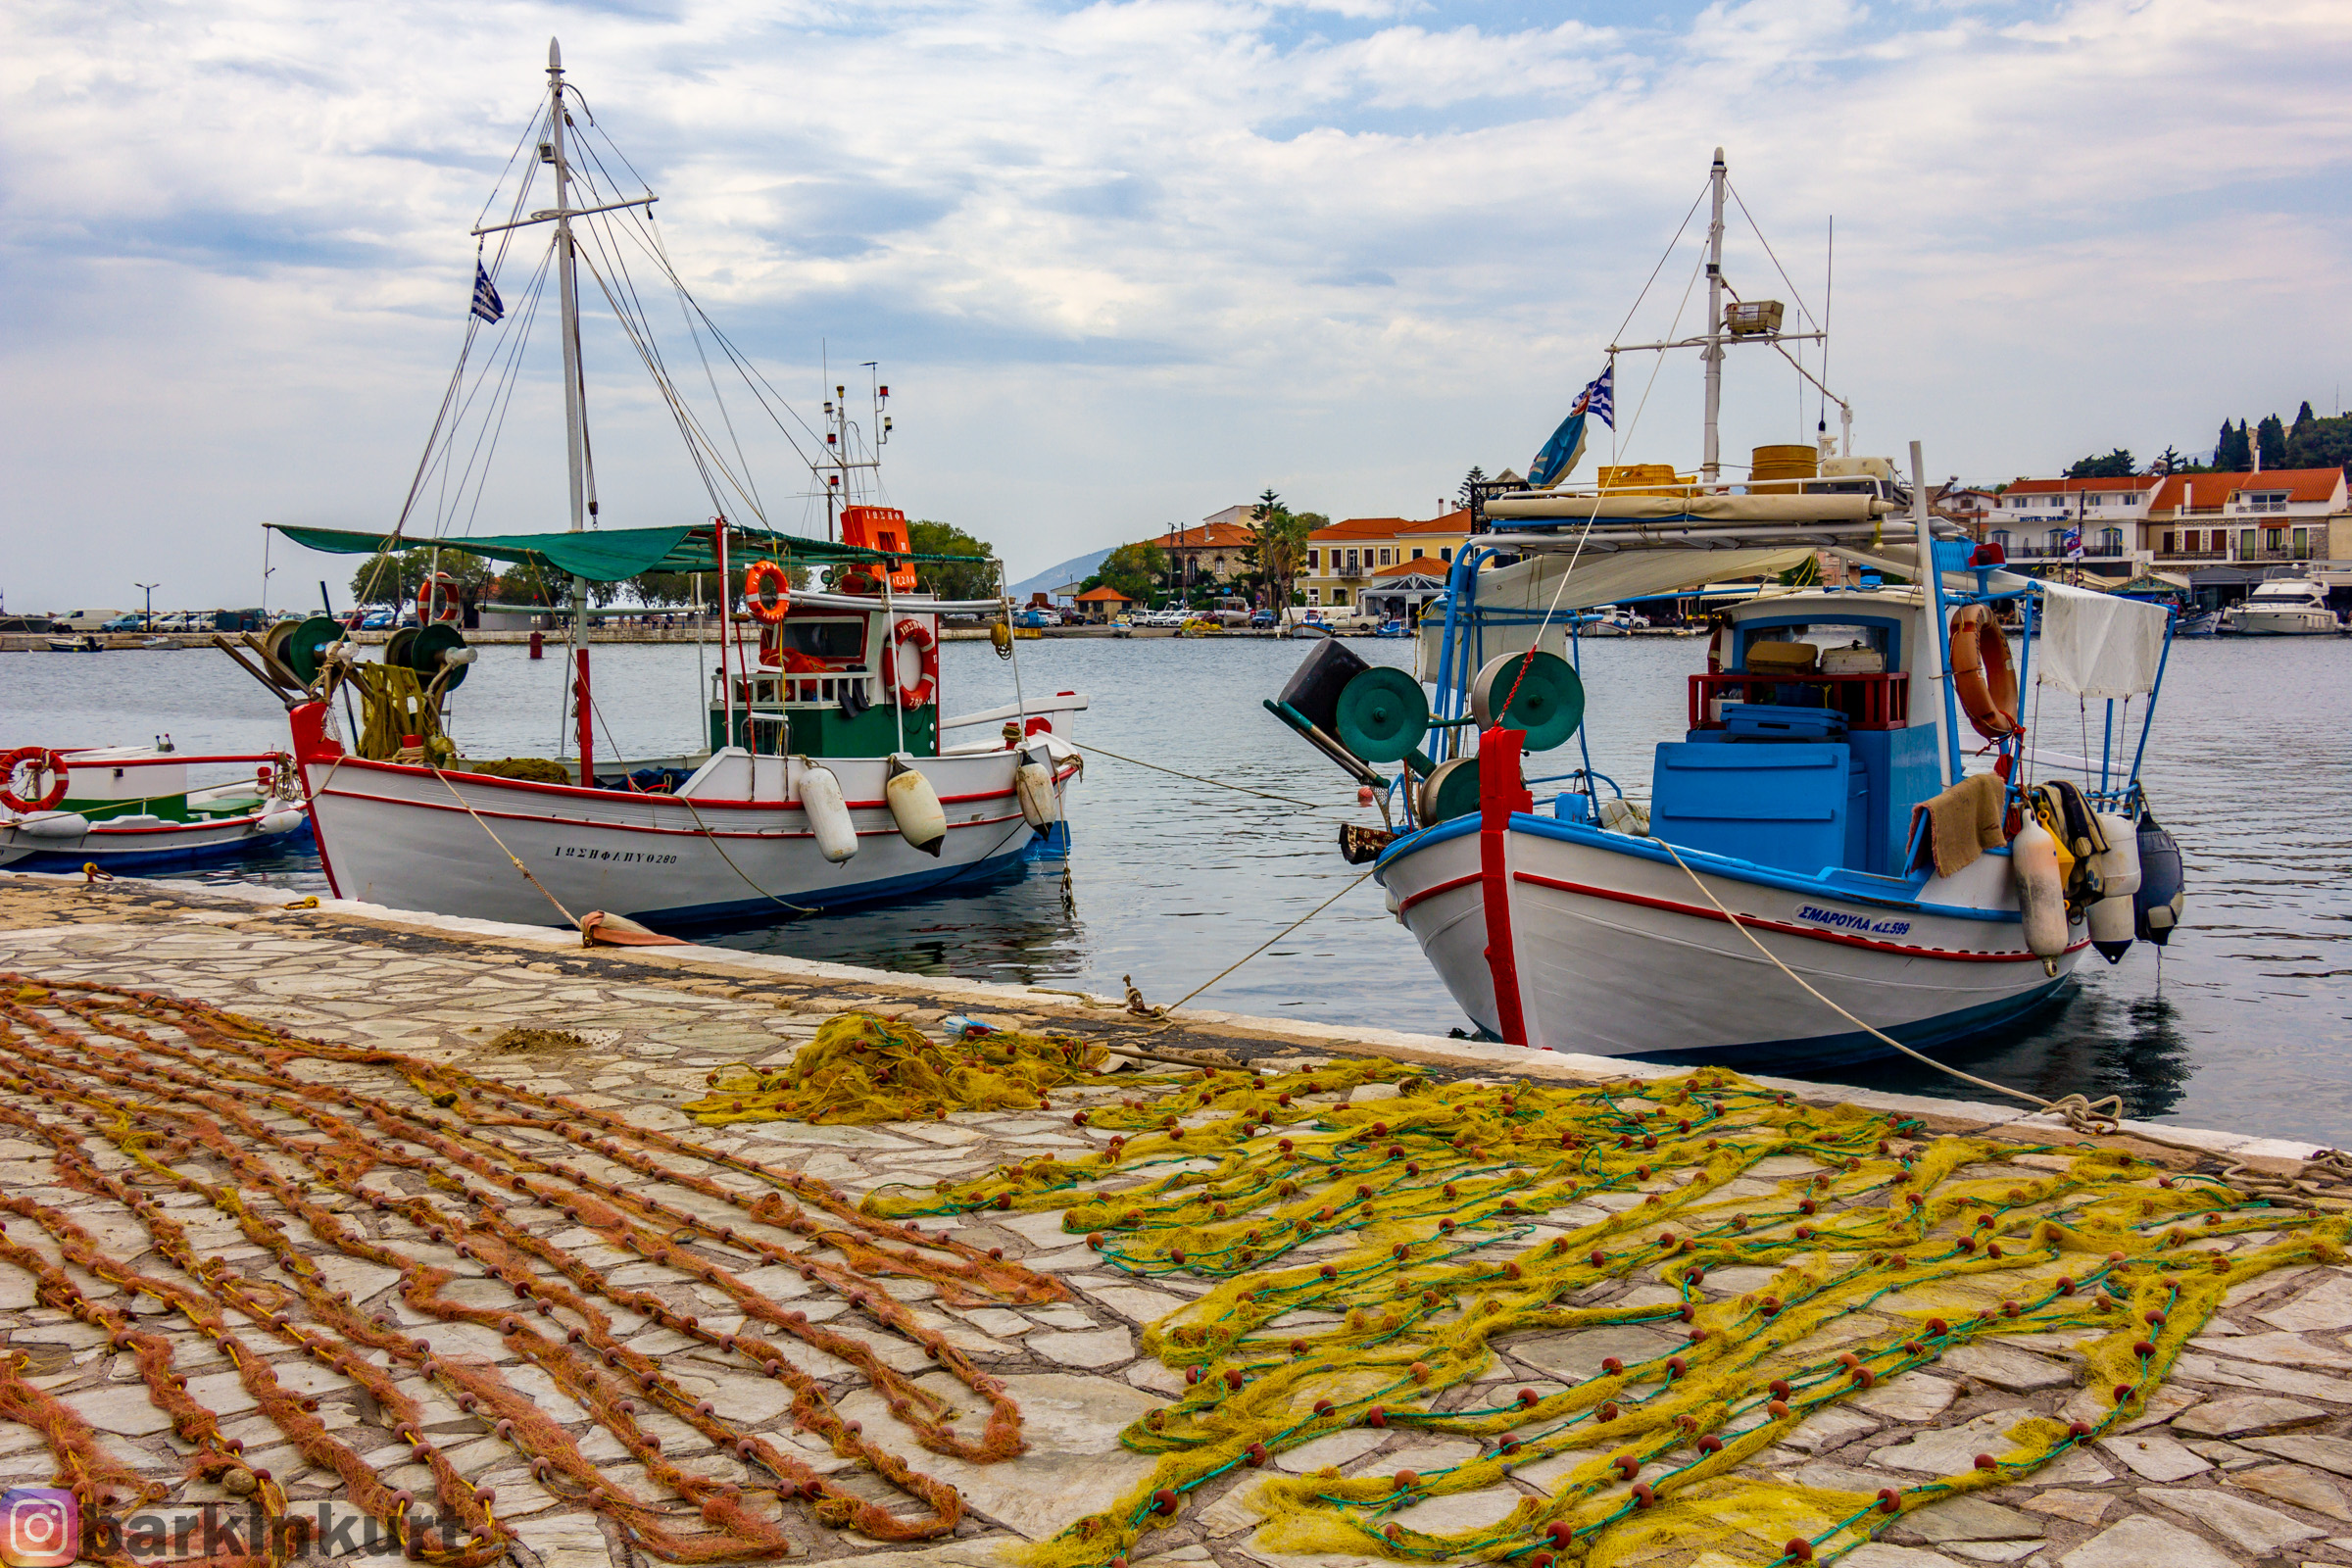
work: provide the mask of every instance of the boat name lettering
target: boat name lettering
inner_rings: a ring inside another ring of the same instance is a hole
[[[677,863],[678,857],[674,855],[660,855],[638,852],[615,851],[577,847],[562,847],[557,850],[556,858],[568,858],[633,863],[664,865]]]
[[[1907,934],[1911,924],[1908,920],[1886,919],[1875,920],[1872,916],[1823,908],[1808,905],[1799,907],[1797,914],[1800,919],[1842,929],[1867,932],[1878,935],[1896,936]]]

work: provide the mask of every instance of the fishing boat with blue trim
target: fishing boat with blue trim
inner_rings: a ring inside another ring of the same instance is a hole
[[[1849,451],[1833,451],[1824,411],[1818,452],[1765,448],[1745,484],[1725,480],[1715,445],[1720,367],[1733,342],[1776,342],[1781,317],[1721,299],[1725,165],[1717,154],[1708,258],[1707,394],[1704,462],[1693,475],[1643,472],[1636,485],[1489,484],[1474,492],[1472,536],[1422,622],[1420,674],[1366,665],[1340,643],[1317,647],[1269,709],[1377,795],[1390,826],[1343,830],[1343,850],[1371,873],[1464,1013],[1489,1037],[1533,1047],[1655,1060],[1800,1067],[1960,1042],[2004,1028],[2062,994],[2086,948],[2116,961],[2135,941],[2168,942],[2183,907],[2179,851],[2149,809],[2140,779],[2175,616],[2169,608],[2031,580],[1929,511],[1917,442],[1908,468]],[[1594,607],[1698,592],[1740,578],[1758,586],[1716,611],[1704,663],[1685,675],[1684,724],[1655,739],[1645,791],[1595,772],[1584,737],[1583,624]],[[2028,742],[2040,708],[2074,706],[2102,737],[2097,757],[2062,757]],[[1999,614],[2011,605],[2039,632],[2016,664]],[[1826,560],[1852,568],[1856,587],[1810,582]],[[1571,417],[1605,408],[1605,375]],[[1740,333],[1741,313],[1772,327]]]

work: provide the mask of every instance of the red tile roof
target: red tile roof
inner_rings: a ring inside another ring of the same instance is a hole
[[[1377,568],[1372,574],[1381,578],[1418,573],[1442,579],[1448,575],[1450,564],[1435,556],[1401,561],[1390,565]]]
[[[1172,548],[1250,548],[1254,543],[1254,536],[1250,529],[1230,523],[1219,522],[1188,525],[1172,529],[1148,541],[1164,550]]]
[[[2068,478],[2035,479],[2018,478],[2007,487],[2007,494],[2028,493],[2066,494],[2143,490],[2159,482],[2158,475],[2133,475],[2121,477]]]
[[[1102,585],[1075,596],[1079,602],[1103,602],[1116,601],[1122,603],[1132,602],[1127,597],[1107,585]]]
[[[2173,511],[2183,505],[2182,494],[2188,496],[2185,505],[2195,510],[2227,506],[2232,496],[2245,490],[2273,494],[2286,490],[2290,502],[2327,503],[2344,494],[2344,474],[2338,467],[2321,468],[2178,475],[2165,479],[2152,504],[2152,511]]]
[[[1347,543],[1351,541],[1391,539],[1415,534],[1468,534],[1470,514],[1462,508],[1430,519],[1416,520],[1394,516],[1347,518],[1311,533],[1309,541]]]

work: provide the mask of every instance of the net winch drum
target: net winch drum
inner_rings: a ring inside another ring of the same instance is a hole
[[[1322,726],[1358,758],[1374,763],[1402,761],[1415,754],[1430,725],[1429,702],[1419,682],[1401,667],[1369,665],[1347,682],[1337,698],[1333,722]]]
[[[1506,654],[1490,661],[1472,681],[1472,712],[1481,730],[1494,727],[1499,719],[1524,733],[1526,751],[1546,751],[1562,745],[1576,733],[1585,712],[1585,691],[1574,667],[1556,655],[1539,651],[1527,655]],[[1529,663],[1523,678],[1520,671],[1523,661]]]
[[[315,683],[323,669],[321,655],[324,649],[345,637],[345,628],[331,617],[316,614],[295,625],[278,646],[277,654],[286,666],[306,685]]]
[[[1479,812],[1481,804],[1477,755],[1473,755],[1442,762],[1421,782],[1418,802],[1420,822],[1431,825]]]
[[[417,631],[413,642],[407,645],[407,663],[427,684],[441,676],[444,691],[453,691],[465,681],[471,659],[471,652],[458,627],[442,620]]]
[[[1373,667],[1337,639],[1320,641],[1297,668],[1277,699],[1327,734],[1338,735],[1338,709],[1343,692],[1355,678]]]

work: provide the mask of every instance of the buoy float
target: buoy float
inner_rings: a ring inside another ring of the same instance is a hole
[[[2136,911],[2135,934],[2142,940],[2164,947],[2182,916],[2184,905],[2184,872],[2178,845],[2143,806],[2136,838],[2140,883],[2133,897]]]
[[[1052,770],[1036,761],[1025,761],[1017,768],[1015,777],[1016,793],[1024,820],[1031,828],[1043,831],[1061,818],[1060,803],[1054,791]]]
[[[2087,921],[2092,944],[2111,964],[2120,961],[2133,941],[2136,908],[2134,896],[2141,882],[2136,831],[2129,819],[2115,813],[2097,812],[2096,819],[2109,847],[2096,859],[2103,896],[2088,906]]]
[[[947,825],[937,794],[926,778],[898,756],[891,758],[891,772],[885,787],[886,799],[900,833],[911,848],[936,858],[942,853]]]
[[[2037,956],[2054,959],[2066,951],[2068,928],[2064,901],[2064,884],[2058,863],[2056,840],[2037,821],[2028,820],[2012,843],[2012,869],[2017,882],[2028,948]]]
[[[292,807],[280,807],[263,813],[256,825],[256,831],[268,835],[277,835],[294,831],[302,827],[308,818],[304,810]]]
[[[828,768],[812,767],[802,773],[797,794],[822,854],[829,862],[840,864],[854,857],[858,849],[857,834],[838,779]]]
[[[77,838],[89,832],[91,824],[85,816],[76,812],[46,812],[26,816],[11,824],[22,837],[56,839]]]

